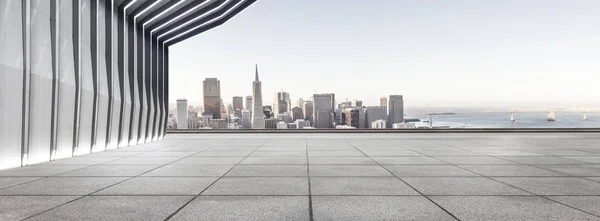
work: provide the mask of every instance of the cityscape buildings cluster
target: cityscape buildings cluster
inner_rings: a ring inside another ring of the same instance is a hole
[[[203,94],[204,106],[202,110],[189,106],[186,99],[177,99],[177,114],[169,114],[168,129],[334,129],[355,129],[414,128],[414,124],[404,123],[404,104],[402,95],[391,95],[387,97],[381,97],[379,106],[363,106],[363,102],[359,100],[343,101],[336,105],[335,94],[331,93],[314,94],[306,100],[299,98],[294,106],[290,94],[282,90],[274,94],[273,106],[263,104],[262,83],[259,78],[258,66],[255,66],[255,78],[252,84],[252,96],[234,96],[226,110],[221,97],[220,82],[217,78],[206,78],[203,83]]]

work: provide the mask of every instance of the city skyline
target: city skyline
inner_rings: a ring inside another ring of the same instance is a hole
[[[593,108],[600,106],[600,94],[594,83],[600,81],[600,68],[596,61],[600,60],[597,22],[600,18],[598,1],[577,1],[577,4],[553,0],[540,3],[536,1],[465,1],[459,4],[437,3],[435,8],[428,1],[404,1],[350,2],[334,0],[326,2],[302,1],[295,2],[279,1],[266,1],[232,19],[227,26],[220,27],[170,48],[171,99],[187,96],[192,104],[199,103],[188,95],[201,92],[193,86],[196,78],[217,77],[223,81],[223,97],[242,96],[252,93],[250,88],[242,83],[252,81],[247,71],[256,63],[260,63],[264,89],[264,103],[273,103],[271,95],[282,88],[291,94],[292,101],[315,93],[336,93],[339,101],[344,98],[363,100],[366,105],[376,105],[379,96],[396,93],[406,95],[406,106],[487,106],[507,108],[529,106],[556,108],[566,107]]]

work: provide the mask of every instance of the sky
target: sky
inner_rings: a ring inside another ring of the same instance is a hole
[[[220,81],[222,98],[226,104],[231,103],[233,96],[251,96],[255,64],[258,64],[265,105],[272,104],[274,93],[282,90],[290,93],[294,105],[299,97],[306,99],[315,93],[335,93],[338,102],[345,100],[362,100],[365,105],[378,105],[379,97],[394,94],[404,95],[405,106],[464,107],[492,107],[509,108],[524,107],[573,108],[600,107],[600,1],[595,0],[309,0],[259,0],[223,25],[170,47],[170,101],[185,97],[191,105],[202,105],[202,82],[204,78],[217,77]]]

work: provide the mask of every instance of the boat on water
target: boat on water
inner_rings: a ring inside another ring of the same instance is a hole
[[[553,111],[550,111],[548,112],[547,121],[556,121],[555,112],[556,111],[551,110]]]
[[[513,122],[515,122],[514,114],[514,110],[512,108],[511,110],[510,120],[511,124]]]

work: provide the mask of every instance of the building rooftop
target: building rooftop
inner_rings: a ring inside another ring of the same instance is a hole
[[[349,134],[169,134],[161,141],[24,167],[0,171],[0,220],[157,220],[438,220],[600,220],[600,136],[596,133],[473,133]]]

